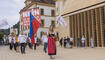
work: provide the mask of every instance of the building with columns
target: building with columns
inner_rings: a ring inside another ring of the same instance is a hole
[[[65,4],[62,6],[64,6],[62,12],[60,13],[63,17],[64,19],[67,23],[67,27],[63,28],[60,24],[58,27],[59,35],[60,39],[62,37],[70,36],[74,38],[73,43],[75,44],[73,44],[76,48],[77,46],[78,39],[77,41],[77,39],[82,37],[84,35],[86,39],[85,41],[85,45],[86,47],[90,47],[91,46],[90,39],[92,37],[94,41],[94,47],[104,47],[105,45],[105,0],[65,0]]]
[[[22,9],[21,9],[20,13],[23,12],[22,11],[34,8],[38,7],[40,10],[41,18],[42,26],[38,29],[37,36],[40,38],[42,36],[43,32],[48,32],[49,31],[49,27],[52,23],[55,27],[55,19],[56,21],[55,12],[55,1],[53,0],[27,0],[23,3],[25,3],[25,7]],[[28,28],[31,26],[25,27],[23,26],[22,15],[20,14],[20,26],[20,31],[24,31],[23,32],[28,34],[30,29]]]

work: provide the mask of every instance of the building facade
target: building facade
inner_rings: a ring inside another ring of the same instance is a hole
[[[26,6],[19,12],[26,10],[38,7],[40,10],[41,18],[42,26],[38,29],[37,34],[38,37],[40,38],[42,36],[43,32],[48,32],[49,31],[49,27],[50,25],[54,25],[55,27],[55,18],[56,20],[55,13],[55,1],[51,0],[47,1],[48,0],[27,0],[24,2]],[[21,26],[23,25],[22,19],[20,18],[20,22],[21,20],[20,25],[20,31],[24,31],[23,32],[28,34],[30,29],[28,28],[30,27],[25,27]],[[21,17],[21,13],[20,16]]]
[[[64,30],[60,30],[63,29],[62,26],[59,26],[58,28],[60,37],[63,37],[70,36],[74,38],[73,42],[75,43],[73,44],[76,48],[77,46],[78,41],[77,39],[82,37],[84,35],[86,39],[85,41],[85,45],[86,47],[90,47],[91,45],[90,41],[91,37],[93,38],[94,42],[94,47],[104,47],[105,45],[105,0],[66,0],[66,2],[64,6],[63,10],[61,14],[66,22],[67,22],[67,28],[66,26]]]

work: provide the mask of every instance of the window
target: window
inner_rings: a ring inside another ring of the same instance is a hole
[[[51,16],[55,16],[55,10],[51,10]]]
[[[40,26],[43,27],[44,27],[44,20],[41,20],[42,25]]]
[[[52,24],[55,28],[55,21],[51,21],[51,26]]]
[[[104,35],[104,48],[105,46],[105,28],[103,33]]]
[[[104,13],[104,7],[102,7],[101,10],[103,22],[104,25],[105,23],[105,13],[104,15],[105,11]]]
[[[43,14],[44,16],[44,9],[42,9],[40,11],[42,16]]]

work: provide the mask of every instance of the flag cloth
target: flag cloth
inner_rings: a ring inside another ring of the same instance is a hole
[[[36,33],[38,29],[41,25],[42,24],[38,21],[40,20],[37,20],[37,18],[33,16],[31,12],[30,13],[30,37],[33,44],[35,44],[34,36]]]
[[[67,25],[66,21],[64,20],[62,16],[58,16],[57,20],[57,24],[58,22],[64,27],[68,26]]]
[[[8,25],[8,22],[7,21],[3,19],[3,20],[0,21],[0,27],[3,27]]]

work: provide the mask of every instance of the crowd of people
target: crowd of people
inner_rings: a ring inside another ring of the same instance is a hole
[[[72,48],[73,47],[74,39],[74,38],[68,36],[68,37],[61,38],[59,42],[61,47],[64,46],[64,48]],[[84,35],[80,38],[77,38],[77,47],[83,47],[84,49],[85,45],[85,41],[86,39]],[[90,40],[91,48],[93,48],[93,40],[92,36]]]
[[[43,34],[41,38],[39,39],[36,34],[34,38],[34,43],[32,42],[30,37],[29,36],[31,35],[27,34],[29,35],[23,33],[21,30],[21,33],[18,35],[17,36],[14,32],[14,35],[12,32],[9,36],[8,34],[9,45],[9,49],[12,50],[14,49],[16,52],[21,52],[21,54],[25,54],[27,52],[25,51],[28,46],[31,50],[32,49],[36,50],[36,47],[40,45],[38,44],[42,44],[43,41],[43,47],[44,45],[43,50],[46,54],[47,52],[51,59],[54,59],[54,56],[52,55],[56,55],[56,51],[57,53],[56,48],[56,32],[55,34],[53,26],[50,26],[49,31],[50,32],[43,32]],[[61,47],[68,48],[73,48],[74,42],[74,38],[70,36],[70,38],[68,35],[67,37],[61,38],[59,41]],[[86,39],[84,35],[80,38],[77,38],[77,43],[78,47],[82,46],[80,47],[85,47],[85,41]],[[91,47],[93,48],[93,38],[90,39],[91,43]]]
[[[29,36],[31,35],[27,34],[29,35],[23,33],[21,30],[21,33],[18,35],[17,36],[14,32],[9,35],[8,34],[9,48],[11,51],[14,50],[18,53],[21,52],[21,54],[26,54],[26,48],[28,48],[36,50],[36,47],[40,45],[38,44],[43,44],[44,48],[43,46],[43,50],[46,54],[47,52],[51,59],[54,59],[53,55],[56,55],[56,41],[55,37],[56,35],[53,29],[53,26],[50,26],[49,31],[50,32],[43,32],[43,34],[41,38],[39,39],[37,36],[36,34],[34,38],[34,43]]]
[[[11,51],[14,47],[14,50],[17,52],[19,52],[21,50],[22,55],[23,54],[27,53],[25,51],[25,49],[28,45],[30,49],[33,49],[33,45],[34,46],[34,50],[36,50],[36,45],[38,45],[39,41],[38,37],[35,36],[35,40],[34,38],[35,42],[35,44],[32,43],[30,38],[28,34],[28,37],[27,34],[23,34],[23,32],[21,32],[21,34],[19,36],[15,34],[12,34],[8,35],[9,43],[9,47]],[[20,50],[19,49],[20,46]]]

